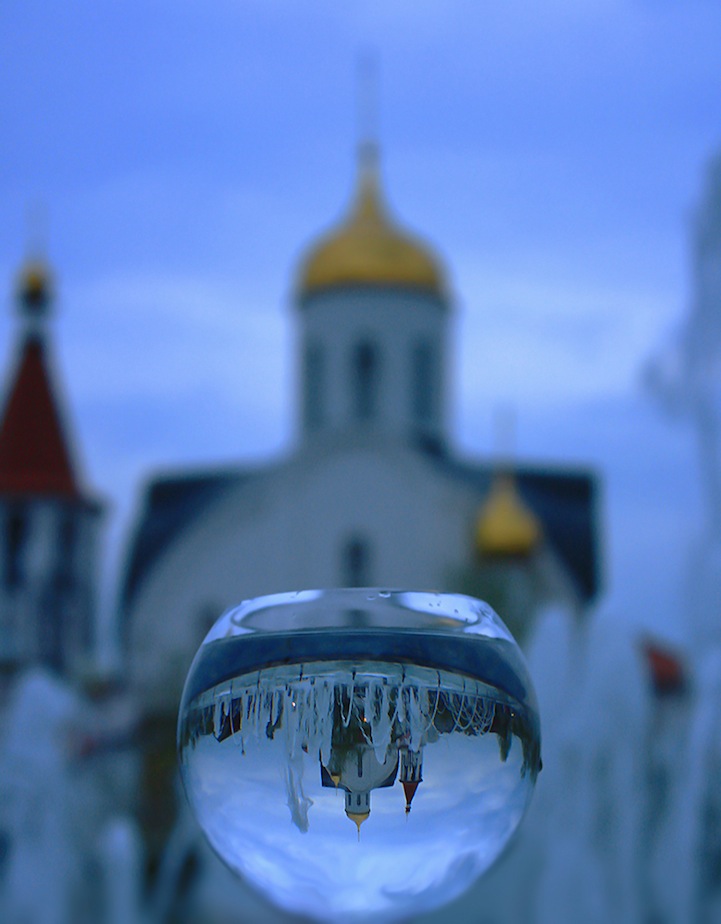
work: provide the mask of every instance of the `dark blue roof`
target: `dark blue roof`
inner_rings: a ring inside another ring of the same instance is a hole
[[[545,538],[556,552],[572,576],[582,599],[589,601],[598,593],[600,580],[600,560],[598,512],[598,479],[588,470],[570,470],[541,467],[519,466],[514,472],[521,497],[542,523]],[[120,600],[122,610],[127,612],[142,581],[165,550],[198,516],[226,490],[249,480],[256,473],[246,470],[215,470],[157,477],[146,484],[140,518],[130,546]],[[496,469],[495,465],[464,463],[435,449],[421,452],[448,476],[466,481],[482,496],[488,491]]]
[[[516,474],[520,494],[542,523],[546,539],[555,549],[574,577],[581,597],[588,601],[598,594],[600,582],[600,563],[598,501],[598,480],[588,473],[522,469]]]
[[[600,590],[600,560],[598,499],[599,489],[597,476],[587,469],[568,469],[549,466],[531,466],[521,465],[513,469],[520,496],[541,522],[545,538],[563,561],[574,579],[578,592],[585,601],[593,599]],[[431,454],[437,463],[447,474],[470,482],[483,494],[489,490],[493,478],[498,469],[496,465],[464,463],[442,454]]]
[[[189,526],[207,506],[228,489],[248,479],[253,474],[239,470],[222,471],[215,470],[161,476],[150,480],[145,486],[139,521],[131,542],[126,564],[120,602],[123,612],[128,609],[142,580],[169,544]]]

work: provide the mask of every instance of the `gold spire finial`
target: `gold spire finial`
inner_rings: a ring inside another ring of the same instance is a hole
[[[298,291],[301,297],[337,287],[389,287],[424,291],[446,302],[446,287],[442,268],[431,250],[395,222],[385,205],[380,179],[377,133],[377,71],[374,56],[367,52],[358,59],[357,145],[357,180],[351,207],[343,220],[310,249],[300,268]]]
[[[24,263],[19,273],[17,285],[17,297],[21,310],[28,315],[43,315],[49,304],[51,296],[51,274],[46,262],[38,259],[30,259]]]
[[[358,173],[355,208],[356,217],[379,222],[384,218],[380,185],[379,168],[380,157],[378,139],[377,110],[377,69],[375,56],[369,49],[360,55],[358,62],[358,100],[357,153]]]
[[[45,245],[47,218],[46,210],[41,203],[34,203],[27,208],[27,238],[26,257],[18,274],[16,288],[18,304],[22,312],[27,316],[39,317],[45,314],[50,303],[52,294],[52,273],[45,257]]]
[[[497,469],[503,471],[512,469],[515,461],[516,451],[517,417],[515,408],[510,402],[495,406],[493,417],[493,450]]]
[[[476,522],[475,540],[477,553],[484,558],[522,558],[531,555],[541,539],[542,529],[540,521],[522,499],[518,488],[514,471],[515,415],[513,407],[498,408],[495,415],[496,444],[495,465],[496,470],[487,497],[482,506]]]
[[[496,473],[487,498],[481,509],[477,520],[475,540],[478,553],[484,558],[523,558],[529,556],[535,549],[541,537],[541,526],[539,520],[524,502],[518,491],[515,479],[510,471]]]
[[[356,824],[358,835],[358,841],[360,841],[360,829],[362,824],[368,819],[370,812],[360,813],[355,813],[346,811],[347,817]]]
[[[373,50],[367,48],[358,58],[358,72],[357,131],[360,165],[375,166],[367,163],[368,157],[372,160],[377,159],[378,137],[378,74],[377,59]]]
[[[26,211],[27,243],[27,252],[29,256],[37,258],[46,253],[47,245],[48,212],[45,203],[39,200],[28,204]]]

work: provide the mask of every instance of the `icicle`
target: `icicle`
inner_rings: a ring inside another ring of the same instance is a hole
[[[420,750],[423,743],[423,737],[427,729],[426,717],[423,713],[419,697],[419,693],[417,687],[409,688],[409,698],[408,705],[410,736],[409,745],[412,750]]]
[[[366,711],[366,716],[371,725],[372,733],[372,743],[376,758],[380,764],[384,762],[391,740],[392,725],[388,700],[386,683],[376,682],[369,686],[365,707]]]
[[[348,728],[353,710],[354,683],[348,695],[349,702],[347,715],[343,717],[343,697],[347,690],[347,685],[345,683],[339,687],[339,700],[341,716],[343,727]]]
[[[214,705],[213,726],[213,733],[216,739],[220,738],[222,726],[222,701],[220,697],[218,697]]]
[[[330,759],[333,724],[334,690],[326,681],[316,695],[316,710],[319,718],[318,727],[319,749],[323,764],[326,765]]]

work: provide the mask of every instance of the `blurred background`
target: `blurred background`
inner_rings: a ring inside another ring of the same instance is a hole
[[[162,600],[185,591],[162,583],[162,558],[171,541],[193,562],[196,539],[176,545],[185,525],[217,533],[223,519],[197,517],[246,476],[307,462],[307,418],[299,410],[306,366],[301,349],[318,293],[303,275],[320,234],[344,219],[357,185],[357,142],[378,142],[380,180],[392,220],[417,232],[444,275],[437,293],[447,342],[441,457],[476,474],[465,519],[453,513],[470,546],[495,471],[517,469],[516,499],[546,538],[557,531],[555,568],[572,573],[573,527],[555,524],[523,473],[558,473],[584,486],[585,585],[532,599],[534,620],[519,630],[538,678],[545,728],[570,728],[571,742],[548,731],[548,747],[568,756],[582,738],[590,748],[573,785],[552,770],[525,845],[454,917],[458,920],[712,921],[719,910],[721,851],[705,820],[716,816],[717,715],[697,710],[718,701],[713,646],[718,640],[717,427],[719,347],[716,299],[721,297],[721,184],[713,157],[721,145],[721,9],[706,0],[520,4],[374,2],[353,4],[220,0],[212,5],[163,0],[93,5],[10,1],[0,8],[0,280],[5,292],[0,324],[5,384],[0,466],[5,558],[3,712],[5,779],[0,895],[11,921],[42,921],[87,920],[214,920],[223,910],[183,912],[182,889],[191,889],[201,910],[212,859],[167,861],[174,822],[170,703],[149,707],[141,676],[155,668],[143,658],[163,631]],[[637,764],[608,777],[607,799],[629,809],[651,792],[629,842],[654,817],[654,837],[615,872],[597,858],[587,864],[599,882],[553,906],[587,841],[607,859],[617,853],[613,832],[563,826],[565,840],[547,825],[571,785],[581,807],[593,799],[595,757],[638,748]],[[55,647],[17,642],[23,553],[36,503],[54,538],[36,546],[26,573],[37,580],[54,547],[79,546],[74,559],[42,604]],[[37,805],[31,770],[58,763],[56,803],[79,772],[95,812],[92,830],[74,831],[76,804],[31,842],[19,805]],[[176,680],[235,584],[193,603],[193,625],[171,669]],[[636,731],[621,746],[599,718],[595,739],[564,711],[575,698]],[[45,888],[32,888],[39,861],[61,837],[81,846]],[[485,578],[472,558],[437,579],[450,589],[483,591]],[[50,700],[58,704],[55,731],[42,746],[24,732]],[[681,768],[652,748],[680,741],[703,762]],[[528,882],[525,905],[504,909],[505,875]],[[678,867],[685,875],[681,898],[664,899],[663,870]],[[99,870],[124,869],[87,897],[91,853]],[[371,53],[377,75],[370,90],[358,78],[358,60]],[[77,657],[64,654],[66,632],[47,614],[64,611]],[[239,920],[265,920],[247,894]],[[25,478],[38,458],[51,482]],[[142,634],[143,611],[161,613],[153,630]],[[520,577],[517,548],[501,582]],[[611,638],[619,642],[595,663],[586,662]]]

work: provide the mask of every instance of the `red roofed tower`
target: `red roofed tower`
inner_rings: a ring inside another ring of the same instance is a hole
[[[420,783],[423,781],[422,772],[423,760],[422,749],[418,751],[413,751],[408,747],[401,750],[399,778],[403,788],[406,800],[405,813],[409,814],[411,810],[411,803]]]
[[[22,324],[15,368],[12,374],[0,418],[0,659],[6,667],[20,667],[39,662],[71,677],[80,675],[91,662],[94,642],[97,527],[102,508],[80,486],[48,363],[47,318],[51,302],[51,276],[42,261],[31,261],[21,271],[17,295]]]

